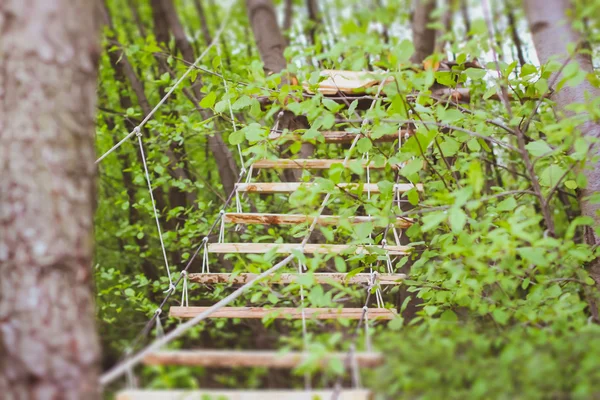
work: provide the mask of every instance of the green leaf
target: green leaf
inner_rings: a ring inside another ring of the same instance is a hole
[[[422,218],[422,224],[421,231],[426,232],[436,228],[443,222],[446,220],[447,216],[445,212],[433,212],[426,215]]]
[[[548,266],[549,262],[546,257],[546,253],[543,248],[535,247],[524,247],[516,250],[522,258],[532,264],[540,266]]]
[[[554,164],[544,169],[540,175],[540,184],[549,187],[554,187],[559,181],[564,174],[565,174],[566,170],[562,168],[555,164]]]
[[[403,176],[408,177],[420,171],[423,167],[423,160],[421,159],[416,158],[409,161],[403,166],[399,173]]]
[[[453,207],[449,211],[448,220],[453,233],[457,234],[462,231],[467,220],[467,216],[464,211],[460,208]]]
[[[527,149],[530,154],[536,157],[540,157],[547,154],[552,152],[553,150],[552,149],[545,141],[541,140],[537,140],[529,143],[524,147]]]
[[[359,139],[357,143],[357,148],[360,153],[367,153],[372,147],[372,143],[370,139],[368,138],[362,137],[364,138]]]
[[[241,97],[233,103],[232,108],[234,111],[238,111],[243,109],[251,105],[253,100],[249,97],[245,95]]]
[[[214,105],[217,97],[216,93],[211,91],[201,100],[199,104],[203,108],[212,108]]]
[[[509,197],[498,203],[497,208],[500,211],[511,211],[515,209],[517,205],[516,201],[513,197]]]
[[[485,69],[475,68],[469,68],[464,71],[466,75],[470,78],[474,80],[476,80],[484,78],[486,74],[486,70]]]

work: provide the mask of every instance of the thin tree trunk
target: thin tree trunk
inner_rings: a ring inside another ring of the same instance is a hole
[[[285,33],[285,34],[289,36],[291,27],[292,27],[293,15],[293,0],[285,0],[284,17],[283,29]],[[289,39],[288,42],[289,44]]]
[[[548,62],[551,57],[558,57],[558,62],[564,62],[568,56],[567,45],[574,43],[581,44],[581,37],[572,27],[566,16],[571,7],[570,1],[565,0],[525,0],[524,4],[536,51],[541,64]],[[596,227],[600,226],[600,205],[591,203],[586,197],[600,192],[600,164],[597,160],[600,155],[600,147],[596,145],[590,151],[586,165],[582,172],[587,177],[587,187],[581,191],[581,213],[594,219]],[[593,98],[599,98],[600,90],[593,86],[587,79],[575,87],[566,85],[551,96],[556,103],[557,109],[567,115],[572,113],[565,108],[571,104],[587,102],[586,94]],[[594,140],[600,136],[600,124],[590,121],[578,126],[583,135]],[[589,53],[578,52],[572,60],[578,62],[581,69],[590,74],[594,73],[591,57]],[[590,272],[600,290],[600,260],[596,259],[591,265]],[[590,245],[600,245],[600,238],[591,228],[586,231],[586,239]]]
[[[435,30],[427,26],[432,22],[433,22],[432,15],[436,7],[436,0],[416,0],[415,10],[413,14],[412,23],[413,41],[415,52],[411,58],[411,61],[416,64],[420,64],[430,55],[434,52],[435,48],[436,34]]]
[[[223,186],[227,194],[233,191],[235,183],[237,180],[238,171],[232,154],[220,135],[213,136],[208,136],[208,144],[215,158]],[[189,42],[181,24],[172,0],[162,0],[162,7],[163,15],[175,38],[176,45],[186,62],[191,63],[195,61],[194,51]],[[192,85],[193,95],[194,99],[191,99],[195,106],[200,107],[197,103],[202,99],[202,95],[199,89],[201,85],[199,83]],[[212,112],[207,109],[199,109],[202,118],[206,120],[212,117]]]
[[[521,67],[526,64],[526,63],[522,47],[522,43],[519,35],[517,29],[517,25],[515,19],[514,13],[510,6],[506,7],[507,11],[507,15],[513,41],[516,48],[518,60]]]
[[[309,23],[310,25],[307,36],[309,37],[313,46],[316,42],[316,35],[317,27],[322,24],[322,20],[319,11],[317,0],[306,0],[306,4],[309,18]]]
[[[95,204],[95,160],[94,143],[97,71],[100,50],[95,4],[87,0],[4,0],[0,8],[0,164],[0,389],[3,399],[100,399],[98,377],[100,348],[96,331],[92,289],[93,219]]]
[[[442,22],[444,27],[443,30],[439,30],[436,35],[440,39],[435,42],[435,52],[441,53],[444,52],[447,43],[447,39],[441,39],[443,36],[452,31],[452,21],[454,13],[454,0],[445,0],[446,8]]]
[[[247,10],[250,22],[265,71],[267,74],[274,73],[278,73],[284,70],[287,66],[284,54],[286,43],[277,22],[276,15],[272,0],[246,0]],[[289,111],[285,111],[279,125],[280,129],[285,129],[294,130],[308,127],[306,120],[303,116],[296,116]],[[309,158],[314,152],[314,146],[309,143],[303,143],[300,152],[301,158]],[[301,171],[295,170],[285,170],[284,175],[286,180],[291,181],[298,180],[301,175]],[[281,80],[285,81],[284,76]]]
[[[464,25],[465,25],[466,37],[466,39],[470,39],[471,35],[470,33],[471,29],[471,24],[468,6],[468,0],[459,0],[460,2],[460,7]]]
[[[194,0],[194,4],[198,14],[200,20],[201,26],[201,31],[205,42],[208,46],[212,41],[210,31],[207,22],[205,11],[203,6],[200,0]]]

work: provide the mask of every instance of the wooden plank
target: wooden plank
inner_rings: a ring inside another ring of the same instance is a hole
[[[246,224],[277,225],[295,225],[305,223],[312,223],[314,216],[295,214],[281,214],[259,213],[226,213],[223,218],[225,223]],[[366,216],[355,216],[344,219],[352,224],[356,224],[369,222],[373,223],[377,226],[383,227],[387,225],[378,222],[383,220],[382,219]],[[323,226],[330,225],[339,225],[340,221],[340,216],[335,216],[323,215],[318,218],[318,224]],[[413,221],[405,218],[396,218],[393,224],[396,228],[406,229],[412,225]]]
[[[357,133],[342,131],[323,131],[322,133],[325,143],[335,144],[350,143],[356,138]],[[398,133],[391,134],[386,134],[380,137],[370,139],[375,142],[393,142],[398,140]],[[283,139],[296,140],[294,141],[302,140],[302,135],[294,134],[286,134]],[[283,136],[278,132],[273,132],[267,137],[271,140],[275,140]],[[403,138],[412,134],[412,131],[403,129],[399,133]],[[365,133],[365,137],[371,137],[371,133],[369,132]]]
[[[310,355],[302,352],[289,352],[283,353],[275,351],[251,351],[229,350],[185,350],[163,351],[148,354],[142,361],[147,365],[171,365],[198,366],[219,368],[224,367],[232,368],[239,367],[260,367],[290,369],[297,367],[310,358]],[[382,365],[384,361],[383,354],[372,352],[357,352],[354,356],[359,367],[373,368]],[[331,359],[337,359],[345,363],[348,354],[340,351],[326,354],[316,361],[321,368],[327,368]]]
[[[326,78],[318,83],[317,90],[320,94],[331,95],[340,92],[348,94],[364,92],[368,88],[378,85],[385,80],[385,84],[392,82],[394,78],[383,73],[378,73],[370,71],[325,70],[322,70],[319,75]],[[304,92],[314,94],[308,83],[303,83]]]
[[[298,190],[302,186],[309,187],[315,184],[311,182],[258,182],[256,183],[237,183],[235,187],[238,192],[269,193],[292,193]],[[416,186],[417,190],[422,191],[422,185],[420,184],[415,185],[411,184],[396,184],[397,187],[400,192],[405,192],[415,187]],[[379,185],[372,183],[370,184],[362,184],[363,192],[380,193]],[[354,190],[361,185],[356,183],[340,183],[335,186],[345,190]]]
[[[264,160],[259,160],[252,164],[253,169],[330,169],[332,165],[337,164],[344,165],[344,159],[280,159],[270,160],[266,159]],[[385,168],[386,164],[377,167],[372,160],[350,160],[347,165],[359,161],[362,167],[365,169],[368,165],[370,169],[381,169]],[[396,164],[392,164],[391,169],[398,169],[400,165]]]
[[[187,275],[190,281],[202,284],[228,283],[233,285],[238,284],[244,284],[256,278],[259,274],[245,273],[235,274],[227,273],[194,273]],[[333,281],[348,284],[359,284],[368,283],[371,275],[367,273],[361,273],[348,277],[347,273],[312,273],[312,276],[316,283],[323,284],[331,283]],[[285,273],[272,275],[266,278],[265,281],[274,284],[289,284],[295,282],[298,278],[299,274]],[[392,274],[387,273],[383,274],[376,274],[380,285],[400,285],[407,275],[403,274]]]
[[[275,249],[275,252],[281,254],[290,254],[292,251],[300,248],[300,244],[288,243],[208,243],[208,251],[211,253],[216,253],[220,254],[229,253],[256,254],[263,254]],[[351,249],[355,249],[354,253],[359,254],[372,252],[375,253],[381,246],[340,245],[332,244],[306,244],[303,249],[303,253],[308,254],[338,254]],[[407,246],[386,246],[385,249],[390,255],[405,255],[409,253],[411,248]],[[371,252],[368,248],[375,248]]]
[[[267,316],[278,319],[302,319],[302,309],[289,307],[266,308],[258,307],[223,307],[210,315],[209,318],[230,318],[253,319],[261,319]],[[332,319],[346,319],[359,320],[363,312],[363,308],[304,308],[304,313],[306,318],[323,320]],[[182,318],[192,318],[211,308],[209,307],[184,307],[172,306],[170,309],[170,316]],[[397,315],[395,311],[383,308],[370,308],[368,314],[370,320],[377,319],[388,320],[392,319]]]
[[[215,389],[203,390],[132,390],[121,391],[116,395],[116,400],[328,400],[333,398],[334,390],[313,390],[309,391],[295,390],[219,390]],[[342,389],[337,400],[372,400],[374,397],[368,390],[358,389]]]

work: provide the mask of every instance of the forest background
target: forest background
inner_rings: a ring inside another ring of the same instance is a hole
[[[385,192],[397,182],[423,183],[424,193],[406,192],[401,209],[394,209],[391,192],[371,199],[345,192],[329,206],[346,216],[368,214],[386,221],[394,214],[416,221],[401,237],[415,249],[411,255],[394,259],[394,269],[408,274],[401,287],[383,292],[386,305],[399,311],[399,318],[372,326],[373,346],[386,354],[385,366],[363,372],[363,383],[384,398],[596,398],[600,393],[598,221],[600,175],[597,144],[600,94],[597,72],[600,0],[502,1],[308,0],[215,2],[211,0],[107,0],[99,4],[52,2],[62,14],[44,12],[43,1],[31,1],[34,16],[47,19],[64,46],[38,38],[34,23],[14,1],[3,9],[0,24],[8,32],[0,54],[20,45],[37,56],[6,58],[2,115],[9,116],[0,139],[3,149],[0,203],[3,207],[0,261],[3,327],[4,370],[18,371],[0,380],[0,388],[27,375],[60,389],[59,377],[79,376],[93,388],[98,369],[112,369],[133,346],[141,347],[161,330],[170,331],[180,322],[156,311],[183,267],[199,273],[203,258],[194,256],[240,176],[257,159],[281,157],[343,158],[346,149],[323,144],[321,131],[348,129],[384,136],[410,124],[415,133],[403,143],[381,146],[364,137],[356,144],[355,159],[368,154],[378,164],[404,164],[397,174],[389,166],[367,177]],[[137,384],[151,388],[239,387],[252,388],[303,387],[303,373],[311,373],[315,387],[330,386],[340,376],[350,382],[343,364],[332,362],[323,371],[310,361],[291,373],[261,369],[220,370],[186,367],[137,367]],[[301,321],[212,320],[199,324],[170,345],[175,348],[301,349],[303,345]],[[254,212],[313,213],[323,196],[343,181],[367,181],[364,168],[332,168],[322,174],[254,172],[254,180],[314,180],[318,184],[289,196],[243,197],[243,207]],[[316,87],[322,69],[385,71],[397,84],[357,121],[358,99],[346,107],[321,95],[303,96],[302,81]],[[325,286],[304,280],[307,306],[326,307],[364,303],[365,290],[342,285]],[[309,348],[316,358],[328,350],[348,350],[351,324],[323,325],[310,320]],[[329,243],[381,243],[384,230],[375,224],[318,227],[318,240]],[[280,243],[303,237],[308,227],[282,228],[262,227],[226,228],[228,241]],[[235,303],[299,307],[299,284],[282,289],[260,283]],[[363,254],[349,257],[322,255],[304,260],[311,271],[322,265],[329,270],[354,274],[379,263],[376,256]],[[267,270],[277,255],[211,257],[211,271],[255,272]],[[230,285],[188,285],[190,304],[212,305],[232,291]],[[141,129],[95,165],[93,154],[103,155],[137,127],[202,53],[202,60]],[[69,371],[39,369],[74,343],[85,349]],[[58,175],[62,184],[46,193],[60,211],[59,226],[40,203],[40,187]],[[267,138],[281,111],[285,111],[281,129],[295,132],[295,140],[279,146]],[[40,135],[38,121],[64,103],[65,93],[70,99],[59,122]],[[29,309],[18,299],[29,298],[29,290],[40,290],[43,309]],[[10,217],[25,203],[34,211],[22,225]],[[11,87],[20,68],[40,81]],[[94,202],[94,254],[86,235]],[[124,385],[124,379],[105,388],[107,397]],[[168,302],[179,304],[180,285]],[[36,57],[58,63],[35,66]],[[155,206],[163,238],[156,232]],[[46,240],[44,249],[34,246],[40,238]],[[90,51],[101,37],[101,51]],[[149,195],[147,177],[152,181],[153,200]],[[29,390],[23,381],[12,390]],[[27,331],[33,320],[45,322]],[[59,200],[47,194],[67,193]],[[95,301],[97,320],[90,311]],[[93,278],[95,299],[89,289]]]

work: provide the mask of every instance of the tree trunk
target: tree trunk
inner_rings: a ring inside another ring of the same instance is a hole
[[[96,93],[99,47],[95,3],[87,0],[4,0],[0,6],[0,176],[0,388],[3,399],[99,399],[98,368],[100,349],[96,332],[92,287],[93,216],[95,204],[95,160],[94,144]]]
[[[283,54],[286,46],[286,43],[278,25],[275,11],[272,0],[246,0],[248,14],[261,59],[263,62],[266,74],[274,73],[278,73],[285,69],[287,65]]]
[[[255,38],[261,59],[263,62],[266,74],[283,72],[287,65],[284,55],[286,43],[277,22],[276,15],[272,0],[246,0],[247,10],[250,22]],[[308,127],[306,120],[303,116],[297,116],[286,110],[279,125],[279,129],[287,129],[294,130]],[[300,157],[305,158],[309,158],[314,152],[314,146],[309,143],[303,143],[300,152]],[[302,172],[298,170],[285,170],[284,174],[286,181],[298,181]],[[282,81],[286,80],[282,77]]]
[[[215,135],[213,136],[208,136],[208,145],[215,158],[220,177],[226,194],[233,192],[238,172],[232,153],[226,145],[221,136]],[[194,63],[195,57],[193,49],[188,40],[173,3],[172,0],[161,0],[162,8],[162,14],[175,38],[176,45],[182,55],[184,60],[189,63]],[[202,99],[202,95],[199,89],[201,85],[199,81],[192,85],[193,95],[190,99],[195,106],[200,112],[202,118],[206,120],[212,117],[212,112],[207,109],[201,109],[198,103]],[[189,91],[185,94],[189,96]]]
[[[432,15],[436,7],[436,1],[432,0],[416,0],[415,8],[412,19],[413,45],[414,43],[415,52],[411,58],[412,63],[420,64],[430,55],[434,52],[436,35],[435,29],[429,28],[428,25],[433,22]]]
[[[568,58],[567,46],[570,43],[580,43],[581,39],[579,35],[572,27],[566,17],[571,5],[568,0],[525,0],[524,4],[538,58],[542,64],[547,62],[554,55],[560,63]],[[581,191],[581,211],[584,216],[588,216],[594,219],[596,227],[600,226],[600,217],[598,213],[600,205],[589,202],[585,197],[600,192],[600,165],[597,160],[600,155],[600,148],[596,144],[588,156],[588,160],[583,172],[587,179],[587,187]],[[593,98],[600,96],[600,90],[594,86],[586,79],[580,85],[573,87],[565,86],[553,94],[552,98],[556,103],[557,109],[568,115],[566,108],[569,104],[586,102],[586,93]],[[588,73],[593,74],[592,60],[589,53],[578,52],[572,60],[579,63],[580,68]],[[578,127],[584,135],[591,138],[597,138],[600,134],[600,125],[590,120]],[[600,261],[596,260],[589,271],[600,289]],[[590,244],[600,245],[600,237],[594,233],[593,229],[588,229],[586,237]]]

